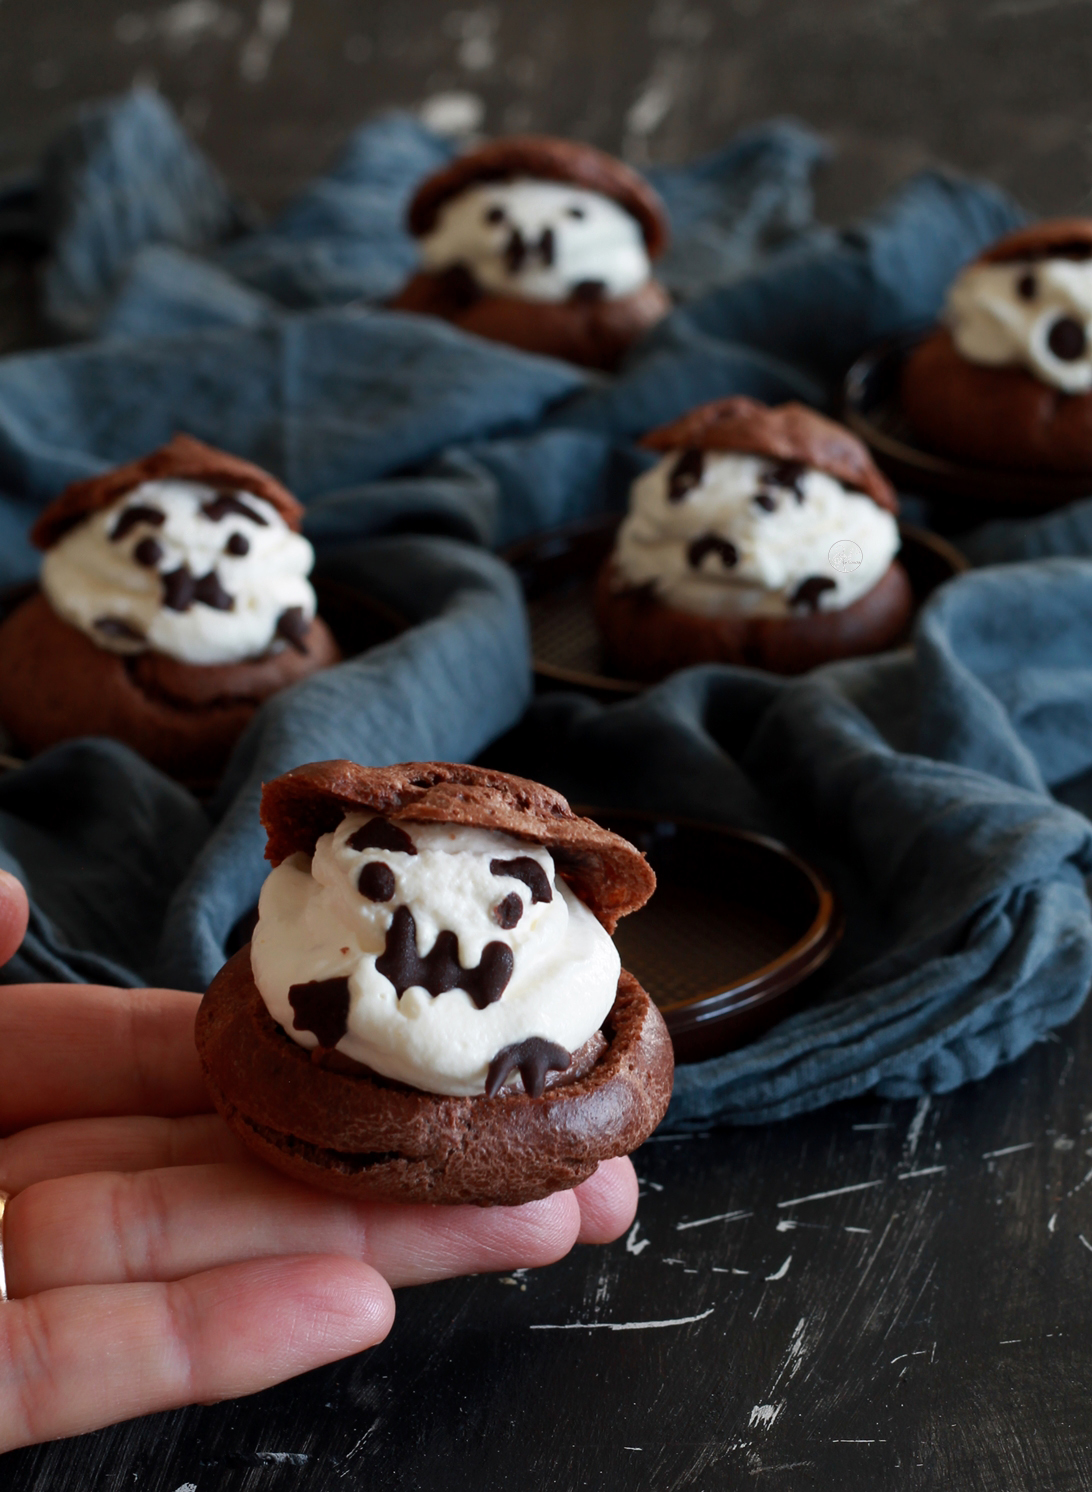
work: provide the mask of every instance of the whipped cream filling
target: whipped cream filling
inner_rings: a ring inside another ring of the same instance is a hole
[[[619,530],[614,555],[616,582],[625,588],[651,586],[661,603],[707,617],[734,614],[781,617],[805,611],[844,609],[869,591],[886,573],[900,546],[897,522],[868,496],[849,490],[829,474],[795,463],[744,454],[689,450],[670,452],[632,485],[629,512]]]
[[[558,876],[549,851],[494,831],[435,824],[393,823],[367,813],[351,813],[334,831],[319,838],[313,858],[294,854],[271,872],[263,886],[251,951],[253,977],[272,1018],[302,1047],[329,1046],[380,1074],[431,1093],[469,1096],[484,1093],[490,1066],[503,1050],[537,1037],[574,1054],[599,1028],[615,1001],[621,960],[599,921]]]
[[[143,483],[70,530],[44,555],[40,585],[56,613],[104,649],[127,655],[150,649],[192,665],[230,664],[299,643],[316,613],[315,594],[307,578],[315,558],[308,540],[291,530],[273,505],[247,492],[219,489],[191,481],[166,480]]]
[[[957,277],[949,291],[944,316],[959,354],[970,362],[987,366],[1021,366],[1041,381],[1067,394],[1080,394],[1092,390],[1092,259],[1048,258],[1043,259],[970,265]]]
[[[432,272],[462,265],[484,291],[535,301],[562,302],[575,293],[590,300],[619,298],[634,292],[650,278],[651,269],[642,231],[636,219],[615,201],[594,191],[549,181],[518,179],[510,182],[472,186],[442,205],[435,228],[418,241],[424,264]]]

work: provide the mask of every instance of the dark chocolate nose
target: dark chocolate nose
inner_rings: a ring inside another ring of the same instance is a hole
[[[553,229],[545,228],[537,241],[527,242],[518,228],[514,228],[510,234],[504,250],[504,257],[508,271],[512,275],[518,274],[527,260],[537,257],[545,268],[552,267],[555,261],[556,246]]]
[[[1048,346],[1055,356],[1064,361],[1076,361],[1084,356],[1087,346],[1087,339],[1084,327],[1072,317],[1064,316],[1053,321],[1048,337]]]

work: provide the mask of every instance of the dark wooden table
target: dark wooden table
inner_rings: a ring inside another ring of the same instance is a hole
[[[765,1129],[652,1141],[635,1158],[643,1184],[638,1223],[627,1239],[526,1276],[477,1278],[402,1293],[391,1339],[364,1356],[244,1401],[162,1415],[0,1460],[3,1492],[221,1492],[326,1492],[355,1487],[397,1492],[544,1492],[754,1488],[942,1489],[946,1492],[1087,1492],[1092,1480],[1092,1010],[1012,1066],[969,1090],[917,1103],[861,1102]],[[0,176],[28,167],[68,106],[139,81],[161,87],[237,187],[273,208],[327,160],[349,128],[377,108],[463,91],[479,101],[486,130],[545,128],[580,134],[640,162],[680,160],[771,113],[792,113],[831,134],[841,153],[820,184],[820,209],[835,221],[864,208],[906,171],[939,159],[995,177],[1040,212],[1087,210],[1090,25],[1078,0],[740,0],[704,7],[679,0],[519,0],[454,8],[439,0],[330,0],[292,7],[279,0],[124,5],[93,0],[0,2]],[[0,258],[0,352],[41,342],[27,257]]]
[[[404,1492],[576,1492],[665,1492],[755,1488],[977,1492],[1088,1492],[1092,1467],[1092,1010],[991,1079],[952,1095],[905,1103],[860,1102],[767,1128],[652,1140],[635,1157],[643,1187],[636,1226],[609,1249],[582,1249],[554,1268],[508,1277],[487,1276],[401,1292],[393,1335],[370,1353],[244,1401],[160,1415],[64,1443],[11,1454],[0,1462],[0,1485],[12,1492],[76,1492],[131,1487],[143,1492],[338,1492],[345,1487]]]

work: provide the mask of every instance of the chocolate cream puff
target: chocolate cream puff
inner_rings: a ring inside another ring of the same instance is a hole
[[[196,1040],[212,1102],[233,1130],[260,1157],[294,1178],[352,1196],[402,1201],[516,1205],[580,1183],[606,1158],[636,1149],[663,1118],[672,1091],[673,1057],[664,1021],[636,979],[623,970],[610,935],[620,917],[640,907],[654,890],[655,875],[633,845],[573,812],[563,797],[542,785],[475,766],[427,763],[371,768],[335,761],[302,766],[265,785],[261,811],[273,869],[263,885],[254,937],[214,978],[197,1014]]]
[[[949,289],[941,327],[913,350],[903,369],[901,391],[903,410],[922,439],[944,454],[978,463],[1065,472],[1092,472],[1092,217],[1045,221],[1005,236],[965,268]]]
[[[671,308],[668,294],[652,275],[651,264],[665,249],[669,230],[661,199],[643,179],[619,161],[586,144],[548,137],[525,136],[500,139],[464,156],[424,181],[411,201],[407,222],[420,247],[422,266],[392,303],[394,308],[438,316],[489,339],[596,368],[613,369],[630,345]]]
[[[314,551],[298,531],[304,510],[284,487],[256,466],[181,435],[148,456],[69,487],[41,514],[31,532],[32,541],[44,551],[39,592],[18,606],[0,626],[0,721],[19,750],[31,755],[67,738],[102,734],[124,741],[157,766],[181,779],[203,783],[215,777],[260,703],[274,692],[338,660],[337,643],[318,615],[309,579]]]
[[[640,445],[661,455],[659,461],[633,484],[628,512],[596,583],[596,612],[611,666],[628,677],[652,681],[682,667],[705,662],[731,662],[792,674],[834,659],[880,651],[902,639],[912,612],[912,593],[907,575],[895,557],[900,546],[895,493],[858,440],[843,427],[796,403],[771,408],[741,396],[710,402],[645,436]]]

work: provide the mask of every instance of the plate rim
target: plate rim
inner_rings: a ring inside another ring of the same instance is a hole
[[[647,824],[665,822],[749,844],[788,863],[809,882],[818,903],[815,915],[802,935],[776,958],[722,987],[658,1007],[671,1031],[673,1023],[677,1027],[699,1027],[756,1006],[794,989],[831,958],[844,933],[844,917],[835,891],[824,874],[802,855],[772,836],[683,815],[648,810],[607,807],[603,805],[573,804],[573,811],[600,822],[598,815],[636,819]]]

